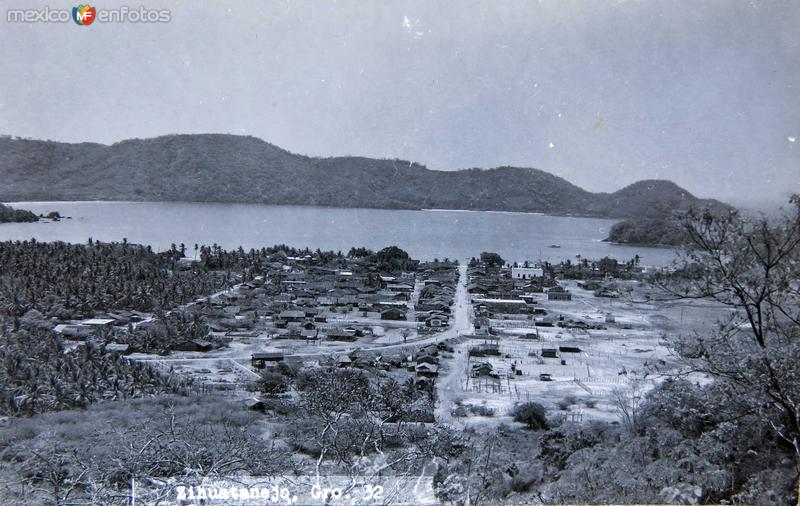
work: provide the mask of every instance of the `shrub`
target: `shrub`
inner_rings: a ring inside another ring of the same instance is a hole
[[[569,408],[572,404],[569,400],[565,398],[557,402],[557,405],[560,410],[565,411],[569,409]]]
[[[527,474],[518,474],[512,478],[510,486],[513,491],[520,493],[529,491],[533,484],[535,483],[536,479],[533,475]]]
[[[512,414],[514,421],[526,424],[528,428],[532,430],[547,429],[546,409],[541,404],[534,402],[528,402],[515,407]]]
[[[298,408],[284,399],[277,398],[279,399],[263,399],[265,410],[279,416],[297,416]]]
[[[455,417],[462,418],[468,416],[468,413],[465,407],[461,405],[458,405],[451,411],[451,415]]]
[[[493,409],[489,407],[480,405],[470,405],[468,408],[471,413],[475,415],[481,416],[485,416],[489,417],[494,416],[495,413]]]
[[[293,450],[312,457],[319,457],[321,448],[318,436],[324,428],[324,423],[315,419],[305,418],[301,418],[290,424],[286,425],[284,434],[287,442]]]
[[[275,372],[289,378],[295,378],[297,371],[293,368],[288,363],[284,362],[279,362],[275,368]]]
[[[260,391],[268,395],[277,395],[288,392],[289,384],[285,376],[271,371],[266,371],[261,373],[261,378],[258,382]]]

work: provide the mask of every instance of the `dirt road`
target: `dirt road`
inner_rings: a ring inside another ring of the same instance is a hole
[[[434,412],[437,422],[457,425],[451,414],[453,407],[452,393],[457,392],[461,387],[460,381],[463,377],[467,362],[466,348],[458,346],[453,358],[447,362],[443,369],[440,363],[440,374],[436,381],[437,393],[437,404]],[[459,283],[455,298],[454,323],[451,329],[452,334],[445,338],[456,337],[460,335],[473,333],[474,329],[471,319],[471,308],[467,286],[467,265],[463,261],[459,268],[460,272]]]

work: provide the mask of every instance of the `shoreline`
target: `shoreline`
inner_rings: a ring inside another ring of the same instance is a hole
[[[658,244],[636,243],[620,242],[608,240],[607,238],[600,241],[614,246],[637,247],[653,248],[664,249],[671,249],[675,250],[681,247],[678,245]]]
[[[126,236],[130,242],[150,245],[157,250],[167,249],[171,242],[210,244],[214,242],[230,248],[241,246],[247,249],[282,243],[304,248],[340,249],[356,244],[374,249],[395,244],[424,259],[440,257],[468,258],[482,251],[496,251],[506,259],[519,261],[539,259],[555,262],[574,258],[576,254],[597,259],[608,256],[627,261],[637,253],[655,266],[671,263],[673,255],[670,250],[651,246],[633,246],[602,242],[615,220],[591,217],[563,217],[537,213],[431,209],[401,213],[406,210],[363,208],[328,208],[320,206],[291,206],[267,204],[211,203],[207,202],[76,200],[72,201],[30,201],[12,204],[40,214],[55,210],[74,219],[36,227],[19,224],[3,229],[1,237],[6,240],[40,239],[82,243],[89,237],[103,241],[117,241]],[[159,216],[161,224],[152,228],[151,220]],[[502,231],[506,225],[515,232],[510,236]],[[342,237],[353,237],[345,246]],[[242,223],[231,229],[231,222]]]
[[[13,205],[70,204],[192,204],[227,205],[310,208],[319,209],[343,209],[381,211],[437,212],[459,212],[535,216],[545,216],[563,218],[583,218],[614,221],[621,221],[628,218],[603,216],[587,214],[565,214],[530,211],[485,210],[475,209],[411,208],[399,207],[395,208],[385,207],[361,207],[297,204],[242,202],[214,201],[187,201],[165,200],[21,200],[17,201],[0,201],[0,204]]]

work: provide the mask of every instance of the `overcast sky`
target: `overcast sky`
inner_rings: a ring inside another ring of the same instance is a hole
[[[544,169],[592,191],[612,191],[644,177],[671,179],[699,196],[736,200],[784,200],[790,192],[800,192],[800,1],[525,1],[443,2],[422,1],[296,2],[122,2],[128,5],[171,9],[170,24],[13,24],[6,22],[6,9],[28,7],[71,8],[76,3],[1,0],[0,133],[73,142],[84,141],[112,143],[123,139],[177,133],[217,132],[253,135],[298,153],[323,156],[352,154],[409,159],[441,170],[512,165]]]

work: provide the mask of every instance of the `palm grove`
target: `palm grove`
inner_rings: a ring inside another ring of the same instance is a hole
[[[125,488],[132,478],[146,482],[159,476],[188,477],[329,472],[357,475],[384,473],[414,475],[433,462],[438,497],[455,502],[644,502],[689,501],[783,504],[796,499],[800,454],[799,321],[800,201],[793,199],[791,211],[780,220],[751,220],[734,213],[687,212],[681,223],[689,241],[677,269],[654,277],[653,282],[674,299],[709,298],[731,307],[730,318],[701,334],[668,336],[687,367],[642,397],[635,389],[614,393],[622,423],[563,424],[534,405],[517,407],[519,424],[487,432],[475,428],[459,431],[438,423],[419,424],[418,414],[436,402],[435,390],[421,391],[366,371],[344,371],[323,367],[301,371],[284,366],[253,386],[267,403],[267,417],[247,412],[220,396],[196,397],[191,385],[107,351],[101,341],[71,353],[51,330],[53,317],[68,318],[121,308],[149,311],[162,321],[162,331],[145,336],[132,332],[135,344],[148,352],[169,349],[163,342],[204,331],[202,324],[182,314],[179,307],[195,298],[256,275],[274,256],[298,253],[286,247],[227,252],[216,246],[194,249],[199,262],[185,269],[179,259],[188,252],[179,246],[161,254],[127,243],[74,245],[21,242],[0,244],[0,384],[4,413],[15,420],[0,430],[0,493],[9,502],[59,504],[78,502],[126,503]],[[408,258],[390,250],[382,260],[387,268],[408,267]],[[309,252],[320,265],[334,265],[345,257],[341,253]],[[374,255],[371,251],[354,249],[349,255]],[[693,383],[697,373],[710,381]],[[271,429],[265,438],[265,417]]]

